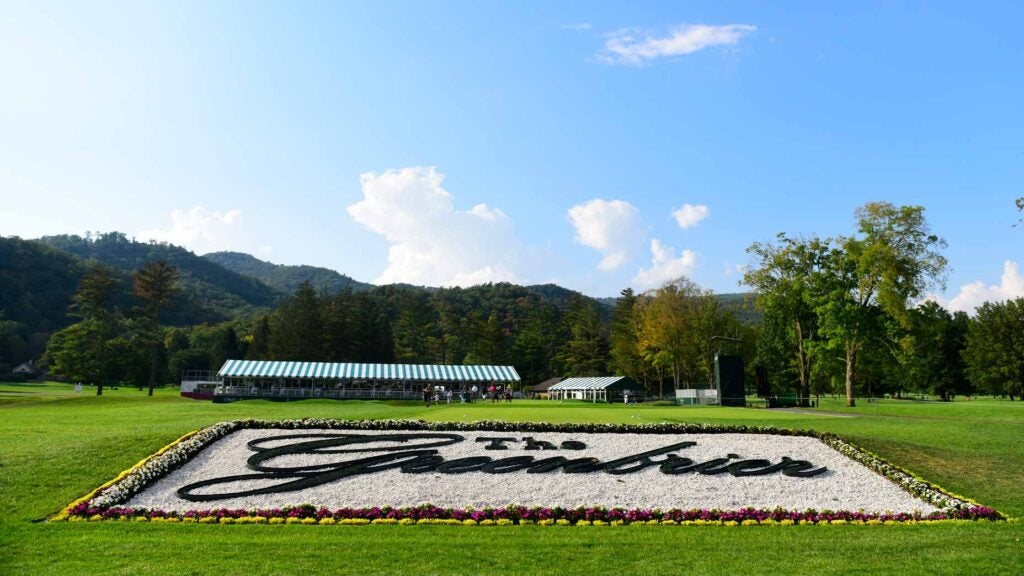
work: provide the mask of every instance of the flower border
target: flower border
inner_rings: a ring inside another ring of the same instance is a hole
[[[536,525],[701,525],[904,524],[961,521],[1007,521],[1007,517],[994,509],[949,492],[831,433],[757,426],[698,424],[558,424],[527,422],[479,421],[470,423],[409,420],[338,420],[334,419],[266,420],[249,419],[222,422],[184,435],[60,511],[50,521],[121,521],[182,523],[359,525],[364,524]],[[762,509],[744,508],[738,510],[702,509],[630,509],[595,507],[571,508],[509,505],[503,508],[441,508],[429,504],[402,508],[384,507],[327,509],[306,504],[272,509],[207,509],[182,512],[117,506],[176,469],[217,440],[240,429],[322,429],[602,433],[663,434],[709,434],[730,433],[812,437],[887,478],[906,491],[941,509],[931,513],[870,513],[855,511]]]

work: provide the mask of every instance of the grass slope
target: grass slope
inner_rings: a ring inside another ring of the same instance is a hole
[[[525,401],[510,405],[473,404],[426,408],[413,404],[313,401],[291,403],[247,402],[223,405],[180,399],[169,389],[150,399],[133,389],[113,390],[98,398],[58,384],[0,384],[0,574],[126,574],[130,573],[237,574],[331,573],[335,574],[552,573],[714,574],[781,570],[789,574],[849,573],[956,574],[1020,574],[1024,563],[1024,524],[988,524],[876,527],[859,526],[757,527],[521,527],[495,528],[371,526],[359,527],[154,525],[44,523],[39,521],[189,430],[223,420],[238,418],[413,418],[466,421],[492,419],[562,422],[711,422],[831,430],[949,489],[1014,516],[1024,516],[1024,404],[983,399],[949,404],[890,401],[849,410],[829,401],[818,415],[726,408],[635,407]]]

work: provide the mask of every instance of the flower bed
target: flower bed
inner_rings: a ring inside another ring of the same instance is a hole
[[[830,434],[759,427],[658,424],[633,426],[592,424],[555,425],[532,423],[480,422],[470,424],[409,421],[342,421],[317,419],[296,421],[236,421],[220,423],[186,436],[70,506],[56,518],[74,520],[126,520],[154,522],[352,524],[375,523],[489,525],[761,524],[886,523],[1004,519],[997,511],[950,494]]]

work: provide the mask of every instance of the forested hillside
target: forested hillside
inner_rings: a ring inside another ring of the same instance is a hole
[[[277,291],[288,294],[294,293],[303,282],[309,282],[315,290],[335,294],[349,288],[355,291],[365,291],[374,287],[370,284],[357,281],[348,276],[327,268],[305,265],[285,265],[275,264],[261,260],[249,254],[225,251],[205,254],[202,257],[218,264],[226,269],[248,277],[254,278]]]
[[[283,295],[257,280],[226,269],[183,248],[166,244],[137,242],[118,232],[90,236],[64,235],[43,237],[37,241],[84,259],[91,259],[125,273],[130,273],[153,261],[162,260],[177,268],[180,274],[179,291],[175,305],[169,312],[173,317],[170,322],[174,324],[191,324],[221,321],[250,314],[273,306]]]
[[[85,268],[84,264],[74,257],[36,242],[0,237],[0,373],[7,371],[11,366],[39,356],[42,352],[50,333],[70,324],[67,310]]]

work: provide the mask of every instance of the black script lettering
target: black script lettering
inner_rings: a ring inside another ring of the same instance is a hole
[[[526,437],[522,439],[527,445],[522,449],[527,450],[554,450],[555,446],[551,443],[546,441],[537,441],[530,437]]]
[[[651,461],[649,457],[668,453],[678,449],[688,448],[696,445],[697,442],[687,441],[671,445],[661,448],[610,461],[604,464],[604,470],[609,473],[617,475],[631,473],[638,471],[651,466],[663,464],[668,461],[668,458],[657,461]],[[629,464],[635,464],[632,466],[622,467]]]
[[[765,475],[781,471],[785,476],[799,478],[816,476],[827,471],[825,467],[816,468],[813,463],[784,456],[776,465],[765,459],[742,460],[735,454],[698,463],[691,459],[678,456],[675,451],[695,446],[696,442],[686,441],[604,462],[591,456],[571,459],[560,456],[538,459],[532,456],[517,456],[495,460],[488,456],[471,456],[448,460],[439,454],[438,448],[464,441],[464,436],[450,433],[414,433],[406,434],[302,433],[266,437],[250,441],[247,446],[254,452],[245,463],[254,473],[221,477],[187,484],[177,489],[178,497],[191,501],[210,501],[256,495],[296,491],[351,477],[395,469],[412,474],[436,472],[458,474],[477,471],[490,474],[503,474],[522,471],[532,474],[559,472],[574,474],[600,472],[617,475],[628,474],[657,466],[662,473],[672,475],[694,472],[707,475],[727,473],[737,477]],[[273,466],[275,458],[296,455],[318,455],[320,462],[298,466]],[[505,443],[517,441],[509,437],[481,437],[476,441],[489,443],[484,449],[507,450]],[[554,450],[554,444],[526,436],[524,450]],[[263,481],[261,487],[230,491],[231,483]],[[561,443],[562,449],[577,450],[585,448],[585,443],[570,440]],[[350,460],[331,460],[323,457],[336,454],[358,456]],[[203,491],[215,487],[222,489],[221,493]]]
[[[489,442],[489,444],[483,448],[489,450],[506,450],[509,448],[503,444],[506,442],[515,442],[518,440],[514,437],[478,437],[475,442]]]
[[[602,462],[596,458],[591,457],[587,458],[571,459],[566,461],[562,467],[563,473],[588,473],[602,470]]]
[[[658,469],[663,473],[670,475],[677,475],[693,471],[695,464],[692,459],[678,456],[674,454],[668,454],[665,460]]]
[[[469,472],[479,470],[485,465],[492,461],[491,457],[483,456],[476,457],[468,457],[447,461],[437,466],[436,471],[442,473],[453,474]]]
[[[556,456],[536,461],[533,466],[527,469],[527,473],[534,474],[554,472],[563,466],[568,460],[564,457],[560,456]]]
[[[520,471],[528,468],[534,464],[534,456],[518,456],[496,460],[481,467],[482,472],[494,474],[502,474]]]
[[[728,471],[731,475],[739,477],[746,476],[750,476],[765,475],[765,471],[772,468],[770,460],[762,459],[753,459],[749,460],[743,460],[733,463],[728,466]]]
[[[793,460],[785,466],[782,471],[783,475],[790,477],[812,477],[824,473],[827,469],[824,467],[814,469],[814,465],[808,461],[802,460]]]
[[[734,454],[729,454],[724,458],[717,458],[693,467],[695,471],[703,475],[717,475],[728,471],[729,465],[729,461],[732,459],[739,458],[739,456]]]
[[[235,475],[196,482],[179,488],[176,493],[179,498],[191,501],[208,501],[264,494],[296,491],[317,486],[347,477],[382,471],[416,461],[425,456],[435,455],[437,450],[429,450],[390,454],[385,454],[348,462],[333,469],[317,473],[313,472],[300,474],[274,473]],[[205,487],[241,481],[256,480],[285,480],[294,478],[294,480],[254,489],[220,494],[195,494],[194,491]]]

